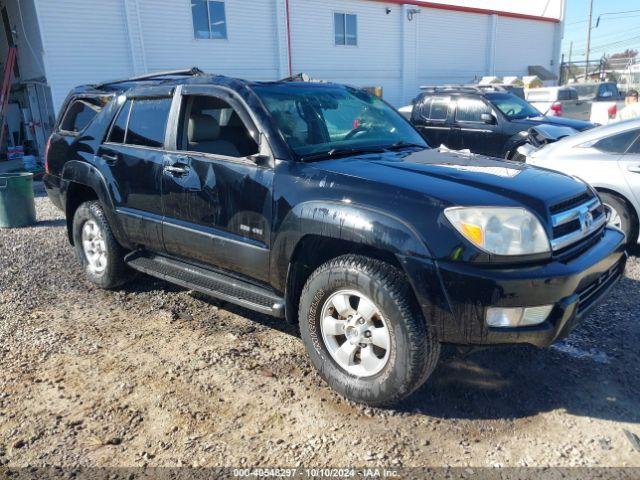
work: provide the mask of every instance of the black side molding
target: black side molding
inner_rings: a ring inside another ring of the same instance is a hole
[[[219,299],[230,302],[249,309],[279,318],[285,318],[285,300],[269,290],[224,274],[216,272],[175,259],[149,253],[136,251],[124,258],[127,265],[136,270],[181,286],[192,289]]]

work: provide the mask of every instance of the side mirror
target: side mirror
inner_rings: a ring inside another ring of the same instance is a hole
[[[482,121],[486,124],[488,124],[492,125],[496,123],[496,119],[495,118],[492,114],[486,113],[482,113],[480,117]]]
[[[248,158],[252,161],[258,166],[265,166],[270,164],[272,158],[270,154],[268,154],[269,150],[264,134],[260,131],[258,135],[258,146],[259,150],[258,153],[249,156]]]
[[[264,154],[259,153],[251,155],[248,158],[252,161],[258,166],[264,166],[269,164],[271,160],[271,156]]]

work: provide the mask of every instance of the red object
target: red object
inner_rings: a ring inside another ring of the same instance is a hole
[[[428,8],[471,13],[475,13],[491,15],[494,14],[499,16],[548,22],[555,23],[560,23],[560,19],[547,17],[525,14],[496,10],[480,8],[450,5],[428,2],[424,2],[419,0],[370,0],[384,3],[403,4],[408,4]]]
[[[48,158],[49,150],[51,142],[51,137],[52,139],[51,135],[47,140],[45,148],[45,160],[44,164],[45,170],[46,173],[50,173],[49,169]]]
[[[616,117],[617,115],[617,105],[615,104],[610,107],[609,106],[608,113],[609,119],[612,119]]]
[[[4,70],[2,88],[0,91],[0,145],[3,145],[5,138],[5,128],[7,113],[7,107],[11,90],[11,85],[13,80],[13,76],[17,53],[16,47],[10,47],[8,52]]]
[[[552,104],[550,108],[551,116],[558,116],[558,117],[563,115],[563,107],[561,103],[560,102],[556,102]]]
[[[290,12],[289,0],[286,0],[286,18],[287,32],[288,54],[288,60],[289,76],[293,76],[292,58],[292,54],[291,47],[292,43],[291,38]]]
[[[355,119],[353,123],[353,128],[354,130],[359,128],[359,119]]]

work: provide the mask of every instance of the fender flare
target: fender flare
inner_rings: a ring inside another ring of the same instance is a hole
[[[66,214],[69,189],[73,183],[78,184],[91,188],[96,194],[104,210],[110,226],[118,242],[126,246],[128,241],[117,216],[115,207],[112,197],[109,193],[106,179],[99,169],[87,162],[76,160],[71,160],[66,162],[61,173],[60,192]],[[74,220],[67,218],[68,226]]]
[[[393,214],[366,206],[333,201],[320,200],[300,203],[290,210],[279,227],[272,246],[271,269],[272,285],[284,291],[290,261],[300,242],[303,238],[310,235],[348,241],[372,247],[400,256],[432,258],[427,246],[418,233],[409,223]]]

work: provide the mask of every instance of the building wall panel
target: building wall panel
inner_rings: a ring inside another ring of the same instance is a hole
[[[195,39],[194,35],[190,0],[139,0],[143,39],[147,67],[150,71],[163,70],[196,66],[206,71],[251,79],[277,79],[279,68],[279,60],[277,44],[278,38],[276,23],[277,14],[276,0],[258,0],[226,1],[227,39]]]
[[[359,86],[383,86],[385,99],[395,104],[401,103],[401,41],[402,37],[401,6],[361,0],[342,1],[338,0],[290,0],[293,71],[309,73],[312,77]],[[334,16],[335,12],[357,14],[357,22],[358,46],[336,46],[334,36]],[[387,14],[386,8],[392,10]]]
[[[418,23],[417,48],[417,75],[419,84],[465,83],[469,83],[486,74],[488,66],[489,56],[490,15],[458,12],[427,8],[415,17]]]
[[[540,65],[551,71],[555,70],[551,63],[552,59],[556,56],[554,49],[554,36],[556,24],[552,23],[502,17],[498,17],[496,41],[496,76],[513,75],[522,76],[528,74],[527,67],[531,65]]]
[[[80,84],[93,83],[118,78],[123,78],[133,74],[131,55],[125,17],[124,4],[122,0],[102,0],[98,2],[88,2],[84,0],[58,0],[54,2],[45,0],[38,0],[38,12],[42,29],[41,33],[44,45],[44,57],[48,82],[51,86],[54,106],[57,111],[71,88]]]

